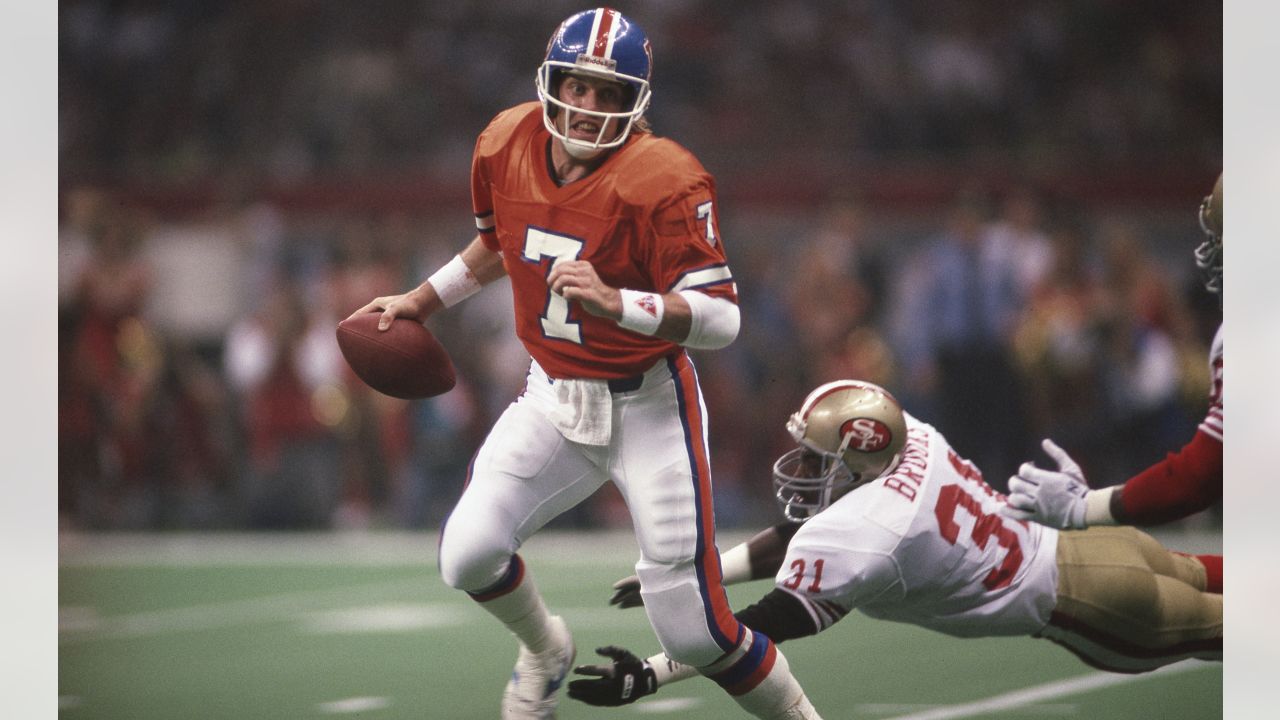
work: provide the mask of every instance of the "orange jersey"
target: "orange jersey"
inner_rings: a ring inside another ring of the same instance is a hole
[[[714,180],[693,155],[672,141],[635,132],[588,177],[561,187],[553,179],[550,160],[551,136],[543,125],[541,104],[530,101],[499,114],[478,138],[472,164],[472,195],[478,230],[486,246],[501,254],[513,288],[516,332],[530,354],[552,378],[620,378],[638,374],[679,348],[675,343],[625,330],[609,319],[598,317],[550,292],[546,278],[555,262],[578,259],[590,262],[603,282],[613,287],[664,293],[692,288],[736,302],[736,289],[718,236]]]

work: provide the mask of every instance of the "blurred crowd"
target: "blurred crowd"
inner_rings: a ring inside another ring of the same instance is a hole
[[[372,392],[350,373],[335,344],[336,322],[370,299],[415,285],[467,241],[466,230],[434,219],[395,214],[291,212],[258,202],[178,225],[111,202],[109,193],[81,188],[68,194],[60,242],[60,494],[64,519],[84,528],[428,526],[438,523],[461,491],[468,460],[495,416],[519,391],[528,361],[511,328],[509,291],[501,283],[429,323],[459,365],[459,386],[440,398],[406,403]],[[877,212],[852,193],[835,193],[818,212],[796,217],[730,212],[721,220],[742,299],[743,331],[728,349],[695,355],[710,412],[719,512],[726,525],[760,522],[772,516],[768,468],[790,441],[783,429],[786,416],[814,385],[839,376],[869,379],[895,390],[908,410],[939,425],[998,488],[1045,435],[1068,447],[1099,484],[1117,483],[1190,437],[1207,404],[1207,345],[1220,316],[1216,300],[1200,289],[1190,256],[1199,232],[1192,209],[1137,218],[1072,212],[1053,215],[1036,196],[1019,190],[1000,198],[965,190],[937,214]],[[595,525],[626,521],[617,494],[607,491],[564,524]]]
[[[659,133],[675,137],[721,173],[764,169],[784,160],[796,167],[881,161],[1000,161],[1047,167],[1093,162],[1143,164],[1174,153],[1216,164],[1221,154],[1222,6],[1188,0],[991,0],[937,3],[926,0],[661,0],[620,6],[645,29],[654,46],[654,101],[649,115]],[[67,0],[59,4],[60,145],[63,173],[178,181],[242,171],[288,181],[323,172],[354,173],[442,167],[449,178],[468,161],[474,137],[498,108],[532,99],[533,74],[556,22],[585,7],[579,0],[524,2],[393,0],[318,3],[301,0]]]
[[[1207,346],[1221,316],[1216,300],[1201,289],[1190,252],[1200,240],[1194,212],[1221,165],[1221,9],[1185,2],[732,2],[665,0],[625,7],[654,37],[656,129],[693,149],[721,182],[721,228],[742,300],[743,330],[729,349],[694,354],[709,410],[718,521],[729,527],[774,522],[769,467],[790,444],[783,422],[812,386],[839,377],[863,377],[893,389],[910,412],[937,424],[997,489],[1047,435],[1071,452],[1098,486],[1119,482],[1189,439],[1208,402]],[[458,364],[459,386],[435,400],[404,402],[373,393],[350,374],[335,345],[335,324],[370,298],[415,286],[471,238],[465,183],[474,136],[496,110],[533,97],[533,73],[550,29],[580,3],[374,2],[69,0],[60,5],[59,496],[63,523],[84,529],[435,527],[460,494],[469,458],[498,414],[518,393],[529,361],[511,330],[510,293],[501,283],[428,322]],[[1008,177],[1039,177],[1061,165],[1118,169],[1129,177],[1170,158],[1185,164],[1194,192],[1136,205],[1088,199],[1051,182],[964,183],[937,188],[941,202],[894,203],[870,179],[837,183],[769,206],[745,201],[734,188],[779,162],[835,178],[844,166],[919,168],[927,163],[996,166]],[[369,177],[395,178],[406,172],[443,177],[457,192],[424,205],[347,202]],[[556,524],[583,528],[628,522],[617,493],[608,488]],[[149,203],[137,187],[194,187],[198,203]],[[337,190],[290,195],[261,190],[319,178]]]

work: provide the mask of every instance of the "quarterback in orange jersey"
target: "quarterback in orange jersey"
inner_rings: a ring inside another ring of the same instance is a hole
[[[1039,468],[1026,462],[1009,482],[1010,493],[1005,513],[1011,517],[1066,529],[1115,524],[1154,525],[1181,518],[1207,509],[1222,498],[1224,421],[1223,396],[1223,331],[1220,325],[1212,342],[1209,360],[1212,381],[1209,410],[1191,440],[1181,449],[1117,486],[1090,490],[1079,465],[1049,439],[1042,446],[1059,467],[1056,471]],[[1221,298],[1223,273],[1223,191],[1221,174],[1211,192],[1200,204],[1199,219],[1206,238],[1196,250],[1196,263],[1205,274],[1207,289]],[[1222,557],[1215,555],[1198,556],[1206,569],[1211,590],[1222,592]]]
[[[559,690],[576,654],[567,624],[548,610],[517,550],[540,528],[612,480],[627,502],[641,555],[635,567],[653,630],[667,655],[714,679],[756,718],[819,718],[773,642],[738,622],[727,603],[716,546],[706,416],[697,376],[684,348],[717,349],[735,340],[739,325],[736,290],[717,229],[714,181],[692,155],[674,142],[655,137],[643,116],[650,99],[651,48],[643,30],[615,10],[599,8],[572,15],[554,32],[535,80],[539,100],[501,112],[479,137],[472,160],[472,193],[478,235],[459,255],[407,294],[376,298],[356,313],[381,311],[383,329],[397,316],[423,321],[437,310],[453,306],[503,275],[512,283],[517,334],[532,357],[526,388],[497,421],[471,463],[465,491],[443,528],[438,555],[443,580],[468,594],[518,638],[518,657],[501,702],[502,718],[552,718]]]
[[[713,180],[690,153],[673,142],[642,131],[601,161],[598,170],[577,181],[561,184],[556,177],[554,144],[544,126],[544,111],[539,103],[526,103],[500,114],[478,139],[472,175],[472,191],[480,236],[486,248],[500,254],[514,290],[518,335],[531,354],[551,377],[618,378],[638,374],[673,351],[671,340],[622,328],[612,313],[596,315],[573,306],[574,286],[600,282],[615,288],[631,288],[658,295],[696,289],[702,295],[736,303],[736,293],[716,231]],[[637,312],[653,315],[657,310],[641,293],[633,303]],[[563,296],[555,292],[547,273],[572,290]],[[586,82],[570,77],[566,83]]]

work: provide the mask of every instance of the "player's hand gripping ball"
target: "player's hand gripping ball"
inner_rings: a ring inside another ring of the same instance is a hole
[[[452,389],[456,381],[455,368],[446,350],[428,329],[415,320],[396,318],[385,332],[377,330],[381,312],[368,312],[348,318],[339,323],[336,331],[338,344],[345,359],[357,376],[374,390],[396,398],[415,399],[438,396]]]

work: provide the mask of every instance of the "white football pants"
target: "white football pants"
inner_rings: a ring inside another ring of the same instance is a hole
[[[498,419],[473,461],[465,491],[446,523],[438,552],[443,581],[480,599],[501,595],[520,583],[519,562],[512,559],[525,540],[555,517],[585,500],[607,480],[614,481],[629,508],[641,557],[636,566],[648,616],[663,649],[670,658],[693,666],[707,666],[739,647],[745,631],[733,616],[723,589],[715,537],[705,409],[693,366],[683,352],[660,361],[644,375],[638,390],[612,393],[612,422],[609,445],[587,445],[568,441],[546,417],[557,407],[554,382],[534,363],[524,392]]]

